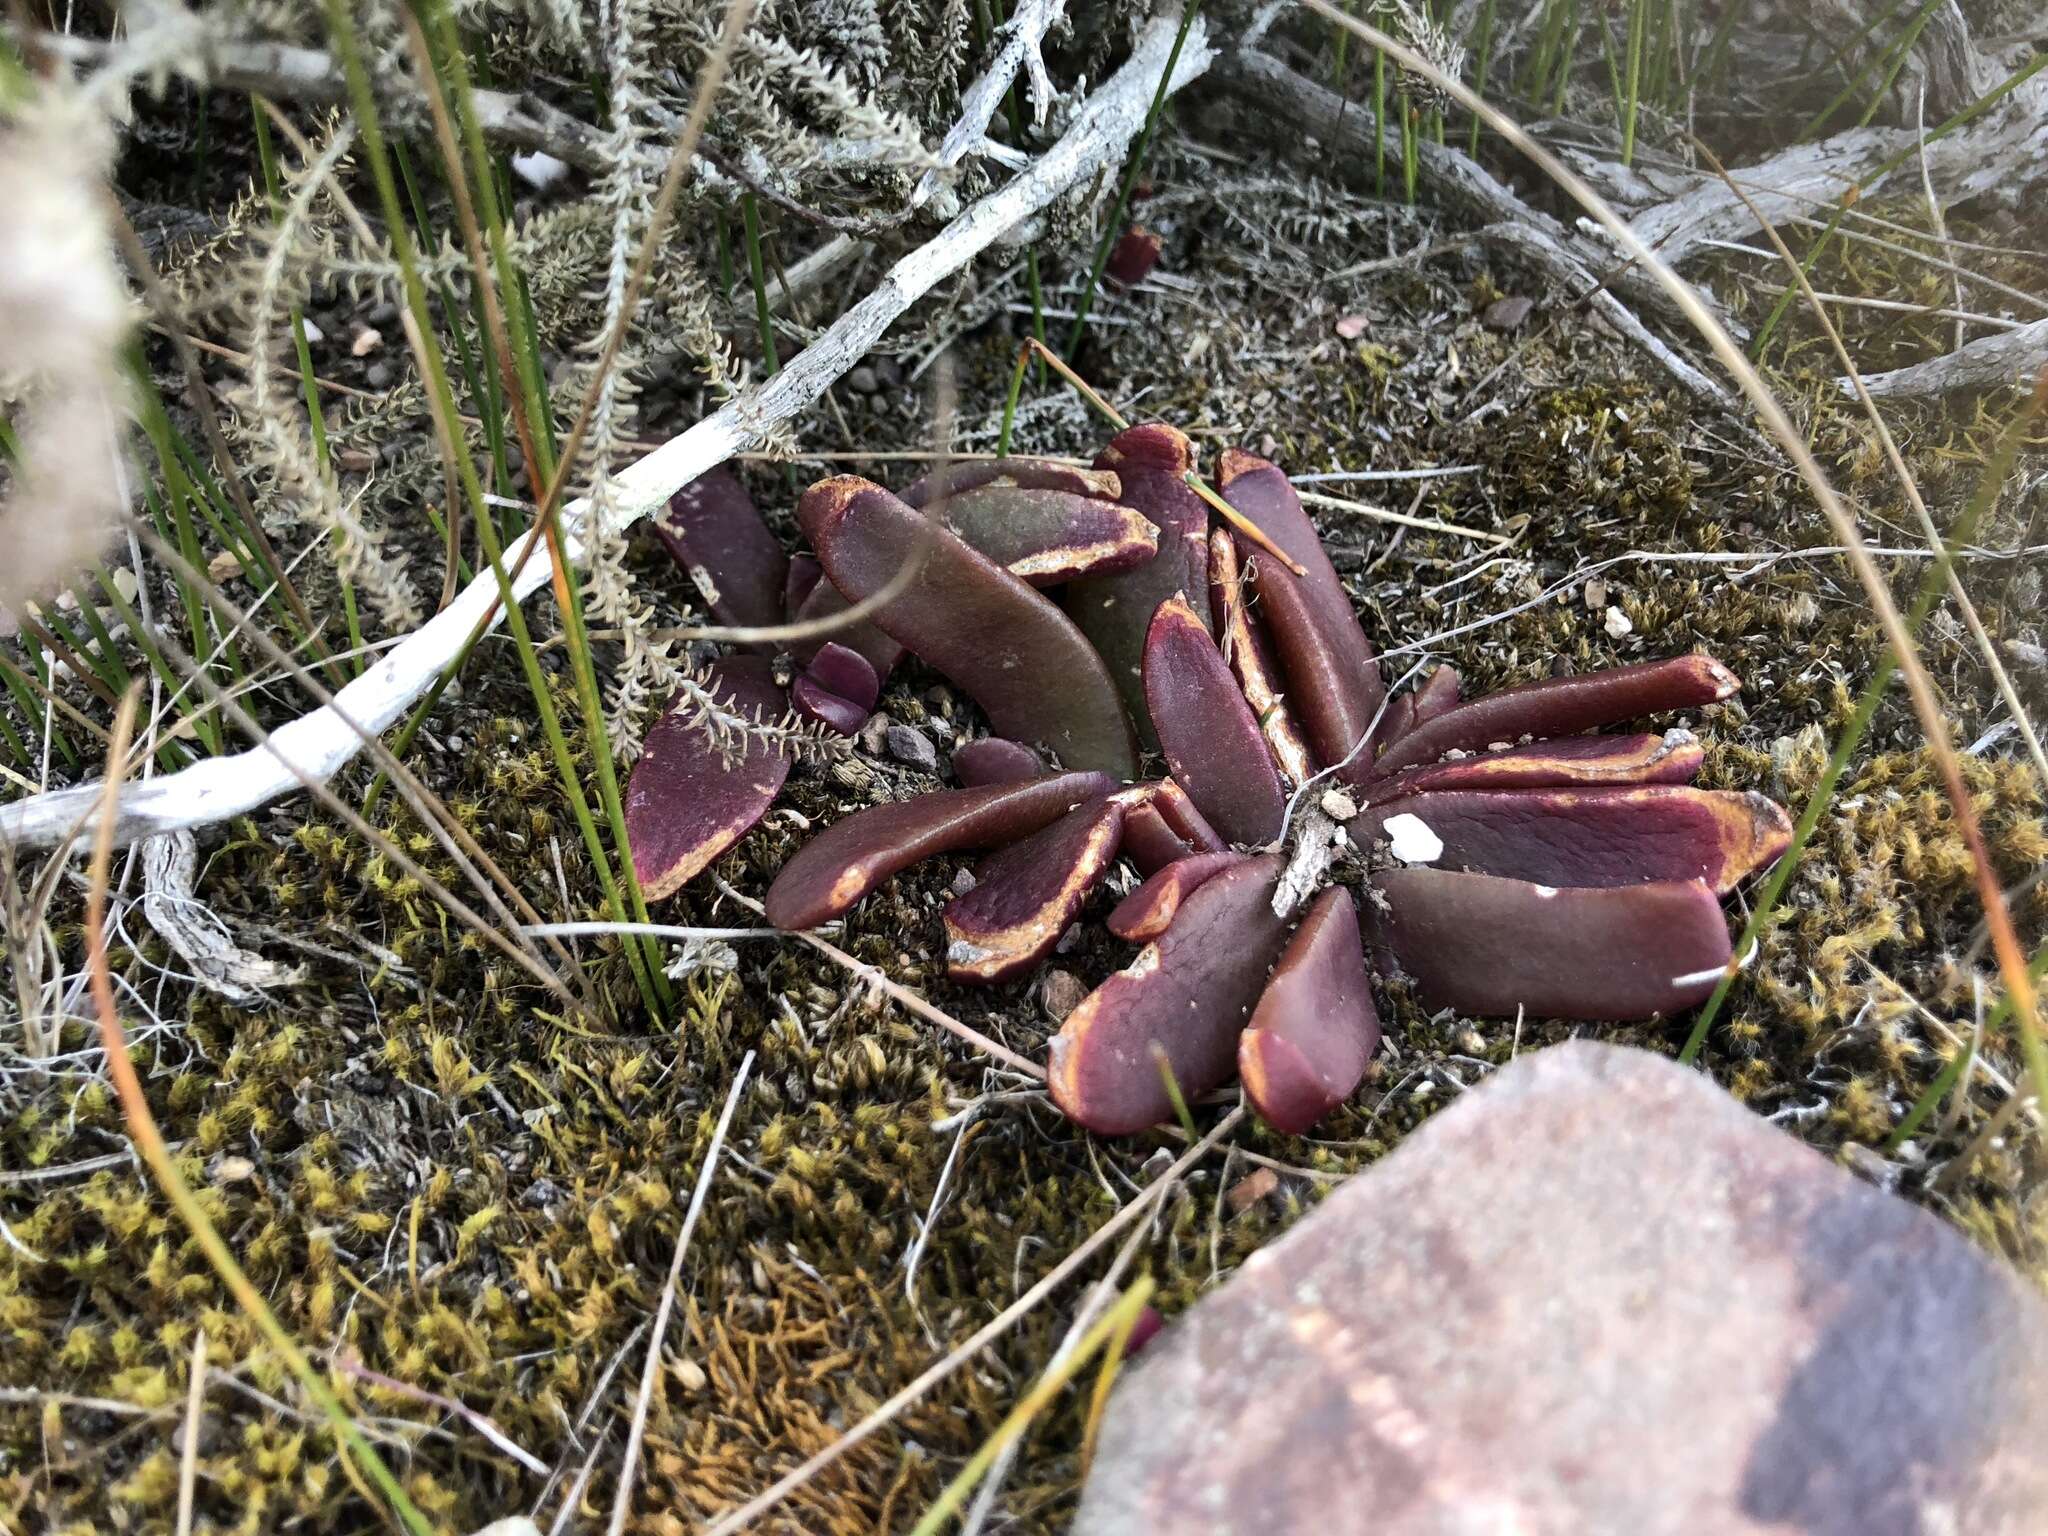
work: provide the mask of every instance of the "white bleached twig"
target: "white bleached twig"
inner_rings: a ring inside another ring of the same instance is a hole
[[[1863,383],[1874,398],[1929,396],[1968,390],[1978,391],[2027,386],[2048,363],[2048,319],[2005,332],[1978,338],[1940,357],[1886,372],[1864,375]],[[1837,382],[1842,394],[1854,396],[1854,382],[1845,377]]]
[[[1168,15],[1146,25],[1128,61],[1083,105],[1066,134],[1012,181],[965,209],[930,241],[895,262],[881,282],[777,374],[622,471],[611,484],[614,512],[622,528],[655,510],[680,488],[802,412],[868,351],[919,298],[1071,187],[1119,160],[1144,122],[1179,21]],[[484,572],[439,613],[324,706],[276,729],[265,746],[123,787],[113,837],[122,844],[247,813],[312,781],[327,781],[352,759],[363,745],[356,726],[375,734],[393,725],[457,654],[499,597],[496,577]],[[82,846],[89,846],[101,790],[91,783],[0,806],[0,834],[20,847],[51,847],[83,828]],[[1179,90],[1203,73],[1212,58],[1204,22],[1197,16],[1167,89]],[[550,581],[550,560],[538,551],[513,584],[521,601]],[[588,503],[579,499],[566,508],[569,558],[580,556]],[[507,568],[519,567],[530,533],[505,551]]]
[[[1027,73],[1035,126],[1043,126],[1054,94],[1040,52],[1043,37],[1063,16],[1066,0],[1024,0],[1001,29],[1009,35],[986,71],[973,82],[963,98],[960,115],[941,146],[940,164],[950,167],[983,144],[989,124],[1021,66]]]

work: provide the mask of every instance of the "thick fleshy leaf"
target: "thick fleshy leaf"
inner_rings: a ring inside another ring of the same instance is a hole
[[[1347,828],[1355,842],[1386,836],[1405,818],[1404,835],[1421,841],[1434,867],[1499,875],[1549,885],[1601,887],[1698,878],[1723,895],[1750,874],[1776,861],[1791,843],[1792,825],[1783,808],[1760,793],[1704,790],[1682,785],[1434,791],[1391,801],[1364,813]]]
[[[1240,537],[1240,555],[1245,558],[1301,729],[1318,758],[1327,765],[1341,761],[1374,725],[1385,693],[1379,666],[1344,587],[1296,493],[1281,470],[1265,460],[1234,450],[1225,450],[1219,470],[1219,486],[1225,499],[1308,573],[1299,578],[1270,557],[1263,558]]]
[[[941,520],[967,544],[1035,587],[1053,586],[1087,576],[1107,576],[1151,561],[1157,550],[1159,531],[1148,519],[1120,503],[1059,491],[996,485],[956,493],[942,503]]]
[[[1168,826],[1196,852],[1223,852],[1230,846],[1209,822],[1184,789],[1175,779],[1168,777],[1149,786],[1149,800],[1159,811]]]
[[[1159,604],[1181,591],[1198,600],[1207,593],[1207,544],[1209,509],[1184,481],[1196,460],[1191,442],[1173,427],[1155,423],[1129,428],[1115,437],[1096,458],[1096,469],[1114,473],[1121,483],[1121,503],[1143,515],[1159,529],[1159,551],[1153,559],[1118,575],[1075,582],[1066,590],[1066,608],[1108,665],[1146,748],[1155,749],[1158,743],[1145,709],[1142,675],[1143,650],[1151,619]]]
[[[1162,241],[1157,234],[1141,225],[1133,223],[1116,242],[1105,268],[1105,276],[1117,289],[1130,289],[1143,281],[1156,266],[1162,250]]]
[[[1192,856],[1198,851],[1167,822],[1156,803],[1147,801],[1127,808],[1124,831],[1124,851],[1142,876],[1148,877],[1177,861]]]
[[[811,658],[806,668],[808,675],[820,687],[866,710],[871,710],[878,701],[880,682],[871,663],[857,651],[838,642],[827,641]]]
[[[1111,911],[1106,924],[1112,934],[1128,942],[1147,943],[1163,935],[1186,898],[1206,880],[1247,856],[1232,851],[1194,854],[1177,858],[1152,873]]]
[[[1703,748],[1693,733],[1677,727],[1663,734],[1566,736],[1522,746],[1417,765],[1369,783],[1363,801],[1369,807],[1425,791],[1584,785],[1677,784],[1691,781],[1705,758]]]
[[[865,618],[834,629],[828,635],[799,642],[789,647],[799,660],[808,663],[826,643],[835,643],[855,651],[867,661],[879,682],[887,679],[904,654],[904,646]],[[820,578],[814,585],[795,614],[796,622],[811,623],[837,618],[853,605],[829,580]]]
[[[1070,620],[1039,593],[879,487],[856,477],[837,477],[812,487],[800,502],[799,519],[838,591],[864,598],[882,590],[930,538],[923,565],[909,587],[875,613],[875,624],[949,678],[981,705],[999,734],[1051,749],[1068,767],[1106,771],[1123,780],[1137,776],[1137,758],[1131,728],[1109,670]]]
[[[1126,790],[1127,810],[1124,832],[1124,850],[1143,876],[1149,876],[1178,859],[1198,854],[1228,851],[1228,846],[1175,781],[1170,778]]]
[[[872,710],[825,688],[808,674],[800,674],[791,683],[790,700],[793,711],[802,718],[848,736],[856,734],[867,721]]]
[[[969,787],[1010,783],[1043,775],[1048,770],[1037,752],[1021,743],[998,737],[984,737],[964,744],[953,753],[951,761],[954,775],[960,784]]]
[[[689,707],[674,704],[648,733],[625,790],[624,815],[635,874],[647,900],[669,896],[734,845],[769,809],[789,772],[789,760],[775,747],[756,741],[734,762],[689,719]],[[721,702],[748,716],[776,720],[786,711],[785,700],[766,659],[735,654],[714,662],[709,669],[709,686]]]
[[[840,820],[810,840],[781,870],[765,898],[766,915],[775,926],[788,930],[814,927],[845,912],[883,881],[912,864],[938,854],[966,848],[999,847],[1028,836],[1085,802],[1109,793],[1115,786],[1104,774],[1081,772],[1052,775],[1022,783],[938,791],[866,809]]]
[[[1731,670],[1706,655],[1688,655],[1574,676],[1539,680],[1468,701],[1419,726],[1379,756],[1368,775],[1375,778],[1416,764],[1432,762],[1451,750],[1482,751],[1532,738],[1571,736],[1642,716],[1696,707],[1732,696],[1741,686]]]
[[[811,593],[823,577],[823,567],[813,555],[800,553],[790,557],[784,588],[784,611],[789,618],[794,619]]]
[[[1049,1085],[1054,1102],[1071,1119],[1102,1134],[1127,1134],[1169,1121],[1175,1115],[1154,1044],[1183,1097],[1191,1101],[1227,1083],[1234,1067],[1236,1042],[1285,938],[1287,923],[1272,913],[1271,896],[1283,864],[1278,855],[1260,855],[1215,875],[1190,895],[1165,934],[1144,949],[1130,966],[1106,980],[1071,1013],[1050,1045]]]
[[[1414,694],[1399,695],[1388,700],[1385,704],[1377,737],[1382,746],[1398,740],[1413,728],[1415,705]]]
[[[1279,1131],[1303,1134],[1357,1087],[1380,1040],[1380,1025],[1370,991],[1356,911],[1349,891],[1332,885],[1317,897],[1286,947],[1237,1046],[1238,1071],[1247,1097],[1260,1117]]]
[[[720,467],[707,472],[675,493],[654,526],[657,536],[703,595],[712,614],[720,623],[739,626],[771,626],[785,617],[784,594],[789,572],[789,559],[760,516],[744,485],[727,469]]]
[[[1448,665],[1440,665],[1434,669],[1415,693],[1414,702],[1414,724],[1419,726],[1457,706],[1462,700],[1462,684],[1460,675],[1455,668]]]
[[[941,472],[920,477],[902,490],[899,497],[906,505],[922,510],[942,491],[949,498],[986,487],[1008,487],[1059,492],[1115,502],[1121,493],[1121,483],[1116,473],[1019,456],[985,460],[955,460]]]
[[[1262,629],[1253,616],[1241,574],[1235,538],[1228,529],[1216,528],[1210,534],[1211,595],[1220,646],[1285,781],[1298,786],[1315,773],[1316,765],[1289,706],[1273,656]]]
[[[1176,780],[1216,830],[1233,842],[1256,846],[1280,836],[1286,796],[1272,757],[1249,705],[1212,639],[1184,596],[1177,594],[1156,611],[1145,650],[1144,681],[1149,713]]]
[[[1513,1017],[1520,1008],[1531,1016],[1596,1021],[1635,1020],[1697,1004],[1711,993],[1733,951],[1719,899],[1703,881],[1684,881],[1599,889],[1563,888],[1486,875],[1411,868],[1381,872],[1371,880],[1365,923],[1381,966],[1413,977],[1424,1006],[1484,1016]]]
[[[957,981],[998,982],[1028,970],[1049,954],[1116,857],[1125,810],[1116,796],[1107,796],[1080,806],[1038,832],[993,854],[975,870],[976,886],[948,903],[945,912],[948,976]]]

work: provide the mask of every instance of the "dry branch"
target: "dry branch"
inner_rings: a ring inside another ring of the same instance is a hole
[[[1863,382],[1871,395],[1880,398],[1926,397],[1955,392],[2028,387],[2048,364],[2048,319],[2005,332],[1979,338],[1942,357],[1875,375],[1865,375]],[[1844,394],[1854,395],[1854,382],[1844,376],[1838,383]]]
[[[1425,183],[1439,204],[1480,224],[1476,238],[1530,262],[1577,302],[1585,302],[1626,338],[1649,353],[1693,397],[1719,406],[1730,402],[1729,393],[1654,335],[1594,268],[1616,265],[1599,248],[1577,237],[1559,221],[1531,206],[1460,149],[1422,136],[1415,145]],[[1347,101],[1257,49],[1240,47],[1224,55],[1214,71],[1217,82],[1261,111],[1319,138],[1332,155],[1362,162],[1371,153],[1373,120],[1370,110]],[[1624,263],[1615,274],[1617,285],[1634,294],[1649,286]],[[1669,307],[1660,294],[1654,302]]]
[[[1145,26],[1128,61],[1080,108],[1066,134],[1004,186],[964,210],[930,241],[896,261],[878,287],[855,304],[783,370],[620,473],[610,487],[620,528],[659,508],[673,492],[795,417],[859,360],[918,299],[1068,189],[1118,161],[1142,125],[1172,44],[1179,18],[1165,16]],[[113,836],[121,843],[242,815],[311,781],[326,781],[353,759],[363,744],[357,728],[378,733],[392,725],[456,656],[476,625],[496,609],[499,592],[496,576],[484,572],[433,618],[324,706],[275,730],[266,747],[205,761],[122,789]],[[0,835],[24,847],[51,847],[96,820],[99,788],[89,784],[0,806]],[[1202,74],[1212,59],[1203,22],[1197,17],[1167,88],[1173,92]],[[513,591],[520,601],[550,581],[551,562],[538,554],[521,569]],[[580,556],[589,504],[580,500],[567,507],[569,559]],[[530,533],[506,550],[507,568],[519,568]]]

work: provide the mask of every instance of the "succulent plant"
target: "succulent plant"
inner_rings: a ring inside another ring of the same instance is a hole
[[[733,478],[719,471],[677,495],[660,533],[716,614],[746,625],[827,618],[870,600],[867,618],[799,647],[786,702],[810,721],[856,733],[902,655],[915,655],[979,704],[997,733],[961,746],[951,764],[960,786],[858,811],[817,834],[784,866],[765,898],[770,922],[794,931],[836,918],[901,869],[942,852],[987,850],[971,882],[944,909],[948,974],[957,981],[1000,984],[1027,974],[1050,953],[1121,856],[1144,878],[1109,913],[1110,933],[1144,949],[1075,1007],[1049,1044],[1052,1099],[1076,1122],[1107,1135],[1144,1130],[1237,1076],[1255,1110],[1278,1130],[1304,1132],[1355,1090],[1380,1039],[1371,976],[1406,976],[1424,1005],[1474,1014],[1627,1021],[1685,1008],[1708,995],[1732,959],[1720,898],[1783,854],[1792,832],[1783,808],[1759,794],[1693,788],[1704,752],[1692,733],[1598,734],[1603,728],[1730,698],[1738,678],[1704,654],[1540,681],[1468,700],[1449,666],[1392,698],[1354,607],[1286,475],[1273,463],[1229,449],[1216,482],[1240,526],[1212,525],[1185,435],[1152,423],[1122,431],[1087,470],[1019,457],[953,465],[896,493],[856,476],[825,479],[803,495],[797,516],[815,555],[786,556]],[[692,732],[681,717],[651,732],[627,798],[637,866],[650,895],[668,895],[730,847],[767,811],[788,769],[772,742],[735,749]],[[1307,818],[1290,815],[1317,783],[1344,818],[1338,884],[1284,896],[1290,837]],[[767,715],[782,701],[765,657],[733,655],[711,674],[736,708]],[[1255,547],[1250,528],[1298,569]],[[1142,776],[1154,750],[1167,772]]]

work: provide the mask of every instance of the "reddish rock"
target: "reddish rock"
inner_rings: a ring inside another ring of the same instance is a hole
[[[1432,1120],[1387,1159],[1354,1179],[1185,1315],[1119,1378],[1074,1530],[1077,1536],[1313,1532],[1318,1536],[1582,1536],[1875,1536],[2048,1530],[2048,1307],[2015,1276],[1935,1216],[1865,1185],[1724,1097],[1707,1078],[1645,1052],[1578,1042],[1527,1055]]]

